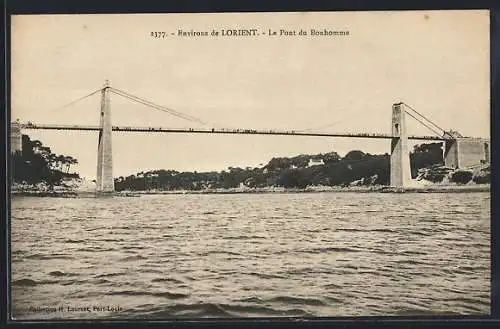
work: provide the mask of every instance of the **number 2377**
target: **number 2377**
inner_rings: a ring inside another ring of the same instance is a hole
[[[150,32],[150,36],[154,38],[166,38],[167,36],[167,32]]]

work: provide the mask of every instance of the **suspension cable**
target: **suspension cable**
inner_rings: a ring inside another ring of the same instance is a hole
[[[97,93],[102,91],[103,89],[104,88],[100,88],[84,96],[70,102],[64,105],[57,108],[51,110],[50,112],[54,112],[58,110],[60,110],[76,103]]]
[[[424,126],[430,130],[435,134],[440,137],[442,137],[442,134],[431,127],[430,127],[425,123],[420,120],[410,113],[408,112],[406,112],[407,114]]]
[[[153,103],[141,98],[125,92],[111,87],[111,91],[118,95],[133,101],[147,106],[173,115],[189,121],[197,121],[199,120],[191,116],[191,118],[188,116],[173,110]]]
[[[208,125],[208,123],[200,119],[193,116],[184,114],[174,110],[167,107],[156,104],[144,99],[121,90],[111,87],[110,90],[114,93],[118,95],[129,99],[136,102],[147,106],[157,110],[165,112],[188,121],[195,122],[205,125]]]
[[[435,127],[443,133],[447,132],[446,131],[446,130],[442,128],[433,122],[417,111],[414,108],[407,104],[403,102],[403,103],[406,107],[414,112],[419,116],[429,123]],[[424,126],[428,127],[430,129],[427,125]],[[421,123],[423,124],[422,121]]]

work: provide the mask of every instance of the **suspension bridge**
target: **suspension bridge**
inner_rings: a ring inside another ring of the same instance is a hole
[[[307,130],[271,130],[236,128],[222,128],[210,127],[210,124],[196,117],[182,113],[113,87],[112,88],[107,80],[103,87],[96,90],[61,107],[67,107],[94,95],[100,93],[101,97],[100,120],[100,125],[73,125],[34,123],[30,121],[22,122],[17,121],[11,123],[11,147],[13,152],[22,150],[22,129],[51,130],[99,131],[97,152],[98,152],[96,184],[98,193],[114,193],[114,185],[112,151],[112,132],[173,133],[204,134],[276,135],[356,138],[387,139],[391,140],[390,186],[404,187],[411,178],[409,161],[408,140],[441,141],[445,142],[445,165],[456,168],[474,165],[480,162],[489,162],[489,153],[490,143],[489,139],[472,137],[465,137],[454,131],[446,131],[409,105],[403,102],[392,104],[392,133],[336,132],[314,132]],[[127,126],[113,126],[111,120],[110,93],[120,96],[129,100],[193,123],[209,126],[208,128],[183,128]],[[407,135],[406,116],[411,117],[430,131],[433,135]]]

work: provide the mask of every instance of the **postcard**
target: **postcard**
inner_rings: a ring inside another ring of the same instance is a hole
[[[11,34],[10,173],[11,177],[10,314],[13,320],[108,319],[296,318],[361,316],[482,315],[490,314],[490,19],[488,10],[432,10],[422,11],[137,14],[12,15]]]

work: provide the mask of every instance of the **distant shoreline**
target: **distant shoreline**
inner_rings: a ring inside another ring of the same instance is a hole
[[[301,189],[297,188],[274,188],[270,187],[264,188],[243,188],[221,189],[189,190],[181,190],[163,191],[159,190],[139,191],[122,191],[113,193],[109,196],[130,197],[148,195],[193,194],[262,194],[305,193],[329,193],[333,192],[340,193],[350,192],[359,193],[460,193],[483,192],[491,192],[490,184],[481,184],[479,185],[432,185],[413,187],[407,187],[403,188],[387,186],[365,186],[343,187],[310,187]],[[95,197],[97,193],[90,191],[80,192],[76,190],[74,191],[40,191],[32,190],[17,191],[13,190],[10,195],[15,196],[46,197],[78,198],[81,197]]]
[[[306,188],[302,189],[294,188],[274,188],[276,189],[268,188],[228,189],[198,190],[153,191],[121,191],[116,194],[156,195],[167,194],[262,194],[285,193],[325,193],[332,192],[343,193],[347,192],[366,193],[452,193],[487,192],[491,191],[489,183],[480,185],[442,185],[415,187],[409,187],[403,188],[387,186],[346,187],[340,187]]]

